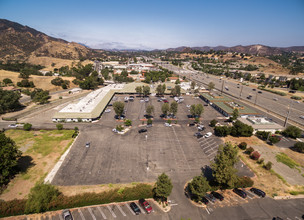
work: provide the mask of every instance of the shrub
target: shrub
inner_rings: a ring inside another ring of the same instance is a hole
[[[25,208],[26,200],[16,200],[6,201],[0,200],[0,218],[8,216],[21,215],[24,213]]]
[[[263,164],[264,162],[264,158],[262,158],[258,160],[257,163],[259,164]]]
[[[271,170],[272,166],[272,161],[271,163],[270,161],[266,163],[264,167],[266,170]]]
[[[211,126],[209,127],[216,127],[214,126],[218,123],[217,120],[213,119],[214,120],[211,120],[209,125]]]
[[[280,134],[281,132],[277,130],[276,132],[275,130],[275,134]]]
[[[252,187],[254,183],[254,182],[250,177],[244,176],[239,178],[238,177],[238,181],[235,185],[236,188],[241,188]]]
[[[117,125],[116,128],[116,130],[121,132],[122,130],[123,132],[123,126],[121,125]]]
[[[292,96],[291,99],[300,100],[303,98],[299,96]]]
[[[288,126],[282,133],[284,136],[293,138],[295,139],[301,137],[301,129],[297,128],[299,127],[293,126]]]
[[[173,120],[169,119],[168,118],[167,123],[171,124],[173,122],[171,121]]]
[[[254,149],[251,147],[250,147],[246,149],[246,153],[250,155],[251,155],[252,152],[254,152]]]
[[[150,117],[147,121],[148,126],[150,124],[152,124],[152,119]]]
[[[56,124],[57,131],[58,130],[62,130],[63,129],[63,125],[61,124]]]
[[[245,124],[238,120],[234,123],[233,122],[233,127],[231,129],[230,135],[236,137],[251,137],[253,133],[253,127],[249,125]]]
[[[304,142],[296,142],[298,143],[294,144],[293,149],[294,147],[294,150],[298,151],[296,152],[304,153]]]
[[[230,133],[230,128],[227,126],[216,126],[214,129],[214,131],[215,135],[221,137],[225,137],[229,135]]]
[[[50,202],[54,200],[58,197],[60,193],[57,188],[49,184],[36,184],[31,190],[26,203],[25,209],[25,213],[35,213],[46,211],[48,210],[48,206]]]
[[[124,122],[125,126],[131,126],[132,125],[132,121],[130,119],[126,119]]]
[[[261,131],[257,131],[256,134],[257,137],[263,140],[266,140],[267,139],[269,134],[271,133],[269,132]]]
[[[32,124],[28,123],[26,123],[23,125],[23,129],[26,131],[30,131],[32,127]]]
[[[245,150],[247,147],[247,143],[245,142],[241,142],[238,146],[241,150]]]
[[[252,158],[250,159],[257,160],[260,158],[260,153],[256,151],[252,152],[250,156]]]
[[[268,140],[271,144],[275,144],[279,142],[281,139],[280,137],[275,135],[271,135],[268,139]]]

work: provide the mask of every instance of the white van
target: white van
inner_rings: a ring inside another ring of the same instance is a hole
[[[211,132],[207,132],[204,136],[206,138],[207,138],[213,135],[212,134]]]

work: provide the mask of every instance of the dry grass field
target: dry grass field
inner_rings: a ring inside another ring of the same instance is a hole
[[[54,76],[41,76],[31,75],[29,79],[31,81],[33,81],[36,88],[40,88],[44,90],[55,91],[62,90],[62,88],[57,86],[54,86],[51,82],[52,79],[57,78]],[[17,82],[18,82],[22,80],[23,79],[19,78],[18,79],[19,73],[10,71],[2,70],[0,70],[0,81],[1,81],[5,78],[10,78],[16,86]],[[70,88],[78,87],[76,85],[71,82],[76,78],[72,77],[61,77],[65,80],[69,80],[70,82]]]

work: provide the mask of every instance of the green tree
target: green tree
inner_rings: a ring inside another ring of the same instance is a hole
[[[192,81],[191,84],[191,89],[195,89],[196,84],[195,81]]]
[[[295,139],[301,137],[301,129],[297,128],[299,127],[294,126],[290,125],[292,126],[288,126],[282,133],[284,136],[293,138]]]
[[[147,106],[146,107],[146,114],[150,116],[152,115],[153,112],[154,114],[154,106],[153,105],[149,105]]]
[[[164,103],[161,108],[163,114],[167,115],[170,110],[170,106],[169,103]]]
[[[180,80],[178,78],[175,82],[176,85],[180,84]]]
[[[253,129],[252,126],[248,125],[243,123],[238,120],[237,121],[233,123],[233,127],[231,128],[231,132],[230,134],[235,137],[251,137],[253,133]]]
[[[268,139],[268,140],[271,144],[275,144],[279,142],[280,141],[280,137],[279,137],[275,135],[270,135]]]
[[[294,144],[293,148],[297,151],[301,153],[304,153],[304,142],[298,142]]]
[[[208,192],[211,188],[207,180],[204,176],[200,175],[201,176],[195,176],[189,184],[188,183],[188,188],[192,196],[192,199],[196,201],[201,201],[202,197],[205,196],[206,192]]]
[[[229,135],[230,133],[230,128],[227,126],[216,126],[214,129],[214,131],[215,135],[221,137],[225,137]]]
[[[135,89],[136,93],[139,93],[137,94],[141,95],[143,91],[141,86],[137,86]]]
[[[162,94],[165,94],[166,88],[166,84],[163,84],[162,87]]]
[[[11,82],[13,81],[9,78],[5,78],[4,80],[3,78],[3,82],[5,85],[13,83]]]
[[[218,122],[216,121],[218,120],[213,119],[214,120],[211,120],[209,125],[211,126],[209,127],[215,127]]]
[[[156,89],[157,95],[162,95],[163,93],[163,89],[161,84],[159,84]]]
[[[23,125],[23,129],[26,131],[30,131],[32,127],[32,124],[28,123],[26,123]]]
[[[41,212],[49,210],[48,209],[48,205],[57,198],[60,194],[60,193],[56,187],[52,185],[48,184],[43,184],[39,183],[41,184],[36,184],[31,190],[29,196],[28,194],[28,199],[25,206],[25,213],[37,213]]]
[[[181,94],[181,87],[178,85],[177,85],[173,88],[175,88],[176,96],[180,96]]]
[[[143,94],[144,96],[148,96],[150,93],[150,87],[148,86],[143,86],[143,90],[142,88]]]
[[[124,104],[123,102],[118,101],[114,103],[113,106],[114,110],[116,114],[116,115],[121,116],[123,114],[125,105]]]
[[[215,162],[211,164],[214,180],[219,184],[221,188],[232,188],[237,183],[238,179],[237,175],[236,174],[237,170],[234,167],[234,166],[238,159],[237,156],[237,148],[232,145],[232,144],[228,142],[223,145],[220,146],[217,154],[214,160]]]
[[[48,100],[50,99],[49,92],[50,91],[40,89],[36,89],[31,93],[31,97],[33,101],[40,104],[44,104],[49,102]]]
[[[56,124],[57,131],[58,130],[62,130],[63,129],[63,125],[61,124]]]
[[[173,115],[177,115],[176,114],[178,110],[178,103],[175,101],[173,101],[170,106],[170,111]]]
[[[237,119],[239,115],[239,112],[237,108],[236,107],[233,111],[231,119],[233,121]]]
[[[20,102],[19,101],[20,97],[21,97],[20,93],[12,91],[10,91],[2,90],[0,87],[0,114],[4,113],[8,111],[12,111],[20,108],[21,106]]]
[[[153,123],[151,122],[153,122],[151,118],[148,118],[147,123],[149,125]]]
[[[195,115],[199,116],[199,118],[204,111],[203,105],[201,104],[196,104],[195,107]]]
[[[21,155],[21,152],[16,145],[14,141],[5,135],[4,132],[0,132],[0,183],[0,187],[1,187],[9,182],[10,178],[16,173],[17,169],[17,162]]]
[[[79,85],[81,89],[88,90],[93,90],[97,88],[99,83],[98,82],[95,77],[86,77],[84,81],[81,81]]]
[[[130,119],[126,119],[124,122],[125,126],[131,126],[132,125],[132,121]]]
[[[157,181],[153,190],[156,198],[160,198],[164,202],[171,193],[173,186],[169,177],[164,173],[163,172],[160,176],[159,174]]]
[[[212,82],[211,81],[208,85],[208,90],[211,91],[215,88],[215,84]]]
[[[190,106],[190,111],[191,115],[196,115],[196,105],[194,104]]]

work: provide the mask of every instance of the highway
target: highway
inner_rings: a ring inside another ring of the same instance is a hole
[[[285,97],[268,92],[257,89],[252,85],[246,86],[241,83],[236,81],[233,79],[229,79],[224,76],[222,79],[220,77],[209,74],[203,73],[192,69],[189,64],[184,65],[183,68],[178,67],[171,64],[166,64],[158,62],[161,66],[169,70],[173,71],[177,74],[181,76],[185,76],[189,79],[205,85],[205,86],[211,82],[215,83],[215,89],[221,91],[223,86],[223,92],[233,96],[238,99],[242,100],[242,99],[257,105],[271,112],[273,112],[283,117],[286,117],[289,109],[289,120],[304,126],[304,119],[301,119],[300,116],[304,116],[304,102],[297,103],[297,101],[293,100],[288,97]],[[250,99],[246,99],[250,95],[253,97]],[[227,86],[228,90],[224,88]],[[256,91],[252,90],[256,89]]]

